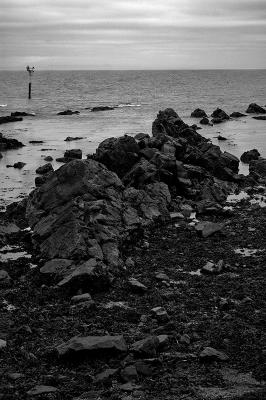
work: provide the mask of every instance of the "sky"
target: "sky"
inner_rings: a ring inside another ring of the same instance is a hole
[[[29,64],[40,70],[69,69],[213,69],[266,68],[266,0],[0,0],[0,69],[23,69]]]

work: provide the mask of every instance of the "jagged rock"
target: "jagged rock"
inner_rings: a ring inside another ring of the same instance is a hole
[[[82,151],[79,149],[72,149],[70,150],[66,150],[64,154],[64,158],[69,159],[82,159]]]
[[[64,141],[74,141],[83,139],[83,137],[72,137],[68,136]]]
[[[100,143],[96,152],[95,159],[100,162],[104,164],[107,168],[116,173],[121,178],[131,169],[138,159],[138,154],[140,149],[135,139],[130,136],[126,135],[118,138],[111,138],[107,139]]]
[[[103,356],[111,355],[115,353],[127,353],[127,346],[123,336],[111,336],[108,335],[104,336],[95,336],[75,337],[71,338],[68,342],[63,343],[55,348],[59,357],[71,357],[74,355],[80,355],[93,354],[99,357]]]
[[[207,115],[205,111],[201,109],[198,108],[196,109],[191,113],[191,117],[200,118],[207,117]]]
[[[255,103],[251,103],[248,107],[249,108],[245,111],[248,113],[266,114],[266,110],[262,107]]]
[[[96,259],[90,259],[74,269],[70,274],[66,274],[65,278],[58,283],[58,286],[62,288],[68,288],[73,291],[80,289],[88,289],[103,290],[110,285],[110,278],[107,269],[105,265],[101,263],[97,263]]]
[[[257,174],[257,175],[265,178],[266,176],[266,159],[264,158],[256,160],[251,160],[249,164],[249,168],[250,174]]]
[[[218,108],[216,110],[215,109],[211,115],[211,117],[213,117],[212,123],[213,122],[217,119],[218,120],[222,121],[226,120],[230,120],[228,119],[230,118],[222,109]]]
[[[39,167],[36,169],[36,173],[42,175],[46,174],[52,171],[53,171],[53,167],[51,163],[48,163],[44,165]]]
[[[43,267],[41,267],[40,272],[41,274],[50,275],[57,277],[61,277],[65,276],[68,271],[69,273],[70,267],[75,263],[71,260],[65,259],[54,259],[45,263]]]
[[[206,238],[212,235],[217,232],[221,231],[224,227],[224,225],[219,223],[215,223],[207,221],[205,221],[198,223],[195,227],[196,231],[200,232],[203,238]]]
[[[136,279],[132,278],[131,277],[128,281],[130,287],[133,292],[139,293],[143,293],[147,291],[147,287],[140,282]]]
[[[140,357],[152,357],[156,356],[158,347],[159,347],[159,341],[157,337],[155,336],[150,336],[146,338],[133,343],[130,349],[134,354]]]
[[[23,120],[24,119],[20,117],[10,116],[4,116],[0,117],[0,124],[8,123],[13,122],[18,122]]]
[[[137,188],[143,186],[144,184],[153,182],[155,180],[158,173],[156,166],[151,163],[143,158],[139,161],[139,162],[135,164],[129,172],[125,174],[123,178],[123,182],[124,184],[129,186],[133,186]]]
[[[27,394],[30,397],[32,397],[44,395],[48,395],[52,393],[54,393],[58,391],[58,389],[52,386],[38,385],[37,385],[27,392]]]
[[[233,118],[238,118],[246,116],[247,115],[240,112],[234,112],[230,114],[230,117]]]
[[[57,115],[67,115],[80,114],[80,112],[78,111],[74,111],[67,109],[69,110],[61,111],[63,112],[58,112]]]
[[[253,149],[245,152],[241,155],[240,160],[245,163],[249,163],[252,160],[258,160],[260,156],[260,154],[257,149]]]
[[[3,151],[11,149],[15,149],[20,148],[24,146],[24,144],[15,139],[12,139],[3,137],[2,133],[0,133],[0,151]],[[1,116],[0,118],[1,120]]]
[[[49,171],[51,172],[46,173],[43,175],[35,177],[35,186],[38,187],[44,184],[51,176],[53,171]]]
[[[215,349],[211,347],[206,347],[199,355],[199,357],[200,361],[206,363],[214,361],[228,361],[229,359],[228,355]]]
[[[254,118],[252,119],[259,120],[266,120],[266,116],[256,116],[251,118]]]
[[[105,106],[99,106],[91,108],[91,112],[94,112],[105,111],[113,110],[117,107]]]
[[[120,374],[122,381],[126,382],[130,382],[135,381],[138,379],[138,374],[135,366],[134,365],[130,365],[121,370]]]

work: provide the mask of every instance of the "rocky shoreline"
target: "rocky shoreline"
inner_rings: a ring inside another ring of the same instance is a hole
[[[9,399],[47,398],[64,399],[187,399],[192,400],[217,399],[263,399],[265,395],[265,339],[263,310],[265,306],[265,248],[266,160],[249,154],[250,175],[238,175],[239,160],[230,153],[223,152],[182,121],[172,108],[159,112],[152,128],[152,136],[141,134],[108,139],[102,142],[94,155],[83,161],[79,152],[70,153],[64,156],[66,164],[54,172],[50,167],[38,182],[38,187],[20,202],[10,205],[1,216],[0,235],[1,249],[0,294],[1,298],[0,355],[2,361],[0,398]],[[233,192],[239,193],[240,202],[227,196]]]

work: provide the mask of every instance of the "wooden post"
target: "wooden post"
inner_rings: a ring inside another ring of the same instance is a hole
[[[28,71],[29,75],[29,79],[28,94],[28,99],[31,99],[31,86],[32,88],[31,80],[31,76],[33,73],[35,68],[33,67],[31,67],[27,66],[26,69]]]

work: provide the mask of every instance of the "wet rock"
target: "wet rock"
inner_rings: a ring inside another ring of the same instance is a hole
[[[30,397],[35,397],[43,395],[46,395],[57,392],[58,391],[57,388],[53,387],[54,386],[37,385],[27,392],[27,395]]]
[[[35,113],[31,113],[23,112],[15,111],[17,112],[11,112],[11,116],[14,117],[18,117],[31,116],[35,116]]]
[[[133,343],[130,349],[136,356],[143,357],[152,357],[156,356],[158,347],[159,347],[159,341],[157,336],[150,336],[146,338]]]
[[[58,112],[57,115],[67,115],[80,114],[80,112],[78,111],[74,111],[67,109],[69,110],[61,111],[63,112]]]
[[[36,173],[42,175],[46,174],[54,170],[52,165],[51,163],[47,163],[47,164],[41,166],[36,169]]]
[[[43,159],[48,162],[53,161],[53,157],[49,156],[47,156]]]
[[[49,172],[44,174],[40,176],[35,177],[35,186],[38,187],[42,185],[50,178],[53,171],[51,171]]]
[[[79,149],[72,149],[70,150],[66,150],[64,154],[64,158],[69,159],[82,159],[82,151]]]
[[[191,117],[200,118],[207,117],[207,115],[205,111],[199,108],[195,109],[191,114]]]
[[[147,287],[140,282],[136,279],[132,278],[131,277],[128,281],[129,286],[131,290],[135,293],[145,293],[147,291]]]
[[[256,160],[251,160],[249,164],[249,168],[250,174],[257,174],[257,175],[265,178],[266,176],[266,159],[264,158]]]
[[[111,138],[107,139],[100,143],[96,152],[95,159],[100,162],[104,164],[107,168],[116,173],[121,178],[131,169],[138,159],[138,154],[140,149],[135,139],[130,136],[126,135],[118,138]]]
[[[66,142],[71,141],[75,141],[83,139],[83,137],[72,137],[68,136],[64,141],[68,141]]]
[[[230,114],[230,117],[233,118],[238,118],[246,116],[246,115],[240,112],[234,112]]]
[[[75,337],[71,338],[69,341],[62,344],[56,347],[56,350],[59,357],[64,357],[76,355],[89,354],[93,354],[99,357],[103,355],[105,356],[114,354],[115,353],[123,353],[127,352],[127,346],[123,336],[111,336],[107,335],[105,336],[97,336]]]
[[[222,121],[229,120],[229,117],[222,109],[218,108],[216,110],[215,109],[211,115],[213,117],[212,122],[217,123],[217,122],[219,119],[222,123]]]
[[[23,162],[17,162],[15,163],[14,163],[13,167],[19,169],[21,169],[27,164]]]
[[[200,121],[199,123],[203,125],[211,125],[209,119],[207,117],[203,117]]]
[[[6,287],[10,286],[10,285],[12,281],[7,271],[6,271],[2,269],[0,271],[0,287]]]
[[[206,238],[220,231],[224,228],[224,225],[219,223],[215,223],[208,221],[204,221],[199,223],[195,226],[196,231],[200,232],[203,238]]]
[[[24,144],[15,139],[5,138],[1,132],[0,134],[0,151],[4,151],[7,150],[20,148],[24,146]],[[1,120],[1,116],[0,118]]]
[[[114,110],[115,108],[116,107],[106,106],[99,106],[91,108],[91,112],[95,112],[104,111]]]
[[[206,347],[199,355],[200,362],[207,363],[215,361],[228,361],[229,359],[228,355],[215,349],[215,348],[210,347]]]
[[[257,149],[253,149],[245,152],[241,155],[240,160],[245,163],[249,163],[251,160],[255,160],[259,159],[260,155],[260,154]]]
[[[120,374],[122,381],[126,382],[130,382],[135,381],[138,379],[138,374],[135,366],[134,365],[130,365],[121,370]]]
[[[228,139],[220,135],[218,135],[217,138],[219,141],[224,141],[228,140]]]
[[[248,107],[249,108],[245,111],[248,113],[252,113],[265,114],[266,112],[266,110],[262,107],[255,103],[251,103]]]
[[[24,119],[20,117],[10,116],[4,116],[0,117],[0,124],[8,123],[13,122],[18,122],[23,120]]]
[[[251,118],[254,118],[252,119],[259,120],[264,120],[262,121],[266,120],[266,116],[256,116]]]
[[[28,142],[31,144],[41,144],[45,142],[41,140],[40,140],[32,140]]]

